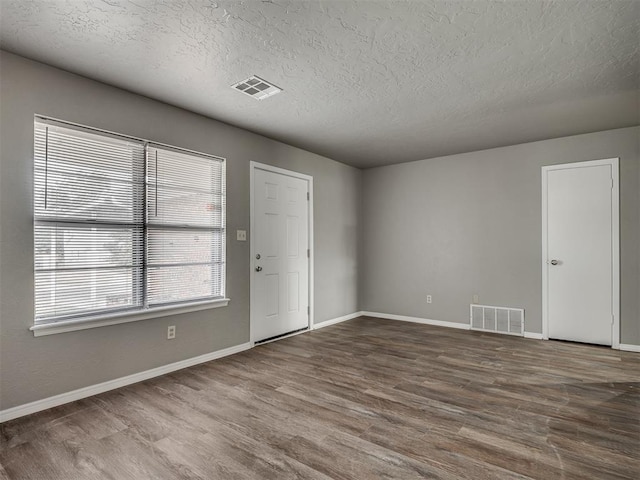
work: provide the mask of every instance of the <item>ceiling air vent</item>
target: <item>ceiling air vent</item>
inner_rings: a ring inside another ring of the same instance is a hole
[[[231,86],[233,88],[242,92],[258,100],[261,100],[276,94],[282,91],[280,88],[256,76],[252,76]]]

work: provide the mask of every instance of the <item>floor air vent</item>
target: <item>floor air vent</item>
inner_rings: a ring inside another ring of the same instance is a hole
[[[470,304],[470,315],[471,329],[514,335],[524,336],[524,310],[515,308],[491,306],[486,305]]]

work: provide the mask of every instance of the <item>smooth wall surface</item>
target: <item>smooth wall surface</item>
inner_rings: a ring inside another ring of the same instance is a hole
[[[0,410],[243,343],[249,342],[249,242],[235,241],[235,229],[249,229],[249,161],[258,161],[314,176],[315,210],[315,323],[358,311],[358,244],[361,171],[328,159],[183,110],[4,52],[0,53]],[[34,113],[221,156],[227,158],[227,295],[231,300],[228,307],[118,325],[35,338],[28,328],[33,324],[33,217],[32,213],[33,129]],[[167,325],[177,325],[177,338],[171,341],[166,340]],[[256,100],[239,95],[238,105]],[[276,97],[272,101],[287,101]]]
[[[616,157],[620,157],[621,273],[621,342],[640,345],[640,126],[550,140],[365,170],[363,180],[363,224],[360,285],[362,310],[462,323],[469,322],[469,306],[475,293],[481,304],[525,308],[527,332],[542,333],[541,166]],[[428,294],[434,296],[432,305],[425,302]]]

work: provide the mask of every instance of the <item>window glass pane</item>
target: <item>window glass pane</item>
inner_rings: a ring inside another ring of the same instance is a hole
[[[202,265],[175,266],[165,267],[149,267],[148,272],[148,299],[149,305],[154,305],[215,297],[215,288],[219,288],[219,284],[213,280],[214,274],[219,273],[219,269],[209,264]]]
[[[134,279],[141,276],[141,269],[125,268],[120,268],[96,269],[66,270],[35,272],[36,318],[44,318],[83,314],[91,314],[139,306],[141,298],[134,289]]]
[[[149,181],[153,184],[157,183],[161,187],[183,190],[195,190],[221,194],[221,160],[213,157],[204,157],[193,154],[150,146],[148,150],[148,161]]]
[[[34,201],[37,209],[36,214],[39,218],[93,220],[116,223],[128,224],[141,223],[143,219],[143,211],[134,207],[142,201],[143,186],[101,179],[84,179],[80,177],[63,176],[54,171],[49,171],[46,192],[43,187],[36,190]],[[36,171],[36,177],[41,175]]]
[[[166,224],[211,227],[220,226],[222,222],[222,196],[209,193],[181,190],[175,190],[159,187],[148,194],[148,223],[153,224]]]
[[[51,223],[49,224],[36,224],[35,229],[35,267],[36,271],[47,269],[66,269],[96,267],[140,266],[142,260],[141,255],[135,253],[141,251],[142,243],[142,228],[126,228],[79,226]]]
[[[34,207],[36,218],[62,218],[120,223],[141,223],[143,219],[142,199],[144,191],[144,150],[142,144],[116,139],[82,131],[37,122],[35,128],[34,193]]]
[[[147,170],[148,174],[147,197],[147,221],[151,224],[166,224],[211,227],[222,227],[224,211],[224,173],[222,160],[214,158],[206,158],[195,155],[149,146],[147,152]]]
[[[193,263],[209,263],[222,261],[220,247],[222,236],[221,232],[217,231],[178,229],[168,229],[150,228],[148,232],[147,261],[150,266]]]

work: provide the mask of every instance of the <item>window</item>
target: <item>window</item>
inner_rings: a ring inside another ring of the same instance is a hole
[[[79,318],[148,310],[158,307],[223,299],[225,282],[225,164],[223,159],[37,117],[35,123],[34,188],[35,298],[35,324]]]

